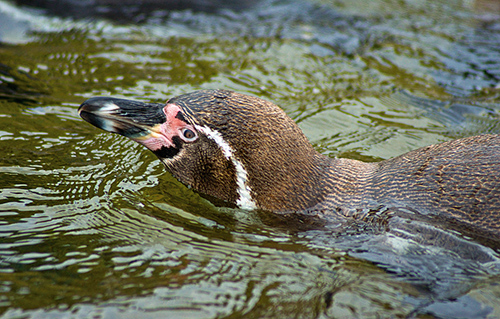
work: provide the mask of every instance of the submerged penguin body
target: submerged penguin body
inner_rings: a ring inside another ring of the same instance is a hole
[[[377,163],[366,163],[350,159],[328,158],[318,153],[310,144],[298,126],[276,105],[258,98],[223,90],[207,90],[194,92],[170,99],[166,104],[150,104],[110,98],[92,98],[83,103],[79,110],[81,116],[90,123],[105,130],[126,136],[142,144],[154,152],[176,178],[200,192],[235,204],[245,209],[261,209],[276,212],[319,212],[342,218],[352,218],[356,211],[378,207],[412,218],[474,231],[484,237],[500,237],[500,135],[484,135],[451,141],[426,147]]]

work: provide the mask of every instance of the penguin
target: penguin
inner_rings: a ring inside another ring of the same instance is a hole
[[[83,102],[79,108],[79,114],[86,121],[103,130],[125,136],[143,145],[155,154],[171,174],[184,184],[203,194],[217,198],[246,210],[260,210],[269,212],[333,217],[338,221],[370,216],[382,216],[382,221],[395,216],[422,221],[500,242],[500,135],[493,134],[470,137],[427,146],[381,162],[367,163],[352,159],[327,157],[316,151],[298,126],[281,108],[263,99],[226,90],[201,90],[171,98],[165,103],[146,103],[108,97],[95,97]]]

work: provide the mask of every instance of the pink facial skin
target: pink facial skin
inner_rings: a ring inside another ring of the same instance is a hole
[[[183,121],[176,117],[181,110],[176,104],[165,104],[167,105],[162,109],[166,116],[166,123],[158,124],[151,128],[150,134],[141,138],[133,139],[137,142],[145,146],[152,151],[159,150],[163,147],[176,147],[173,141],[173,137],[177,136],[183,140],[185,140],[184,136],[182,132],[184,129],[188,129],[196,133],[195,127]]]

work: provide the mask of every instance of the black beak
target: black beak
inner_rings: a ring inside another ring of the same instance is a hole
[[[155,131],[155,125],[163,124],[166,120],[166,116],[163,111],[165,104],[151,103],[145,103],[136,101],[106,97],[94,97],[81,104],[78,111],[81,117],[86,121],[97,127],[109,132],[116,133],[134,139],[144,137]]]

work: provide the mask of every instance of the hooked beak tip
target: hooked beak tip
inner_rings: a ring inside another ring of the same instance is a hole
[[[79,113],[86,112],[99,113],[97,112],[107,113],[111,113],[120,109],[120,107],[115,103],[113,98],[99,97],[93,97],[83,102],[80,106],[78,110]]]
[[[106,97],[94,97],[87,100],[81,104],[78,110],[79,114],[84,120],[97,127],[109,132],[116,133],[134,139],[141,138],[150,134],[153,127],[159,123],[163,123],[166,119],[163,109],[164,104],[147,104],[142,102]]]

